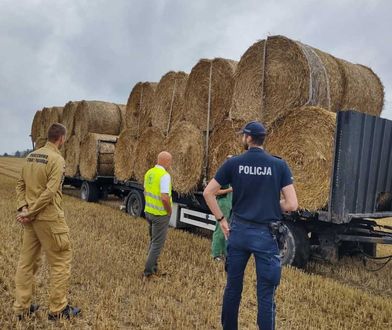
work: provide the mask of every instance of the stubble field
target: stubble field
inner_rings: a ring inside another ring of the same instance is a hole
[[[146,223],[141,219],[132,218],[119,210],[106,205],[84,203],[75,197],[65,196],[64,203],[66,218],[70,228],[74,254],[70,293],[70,301],[82,308],[82,316],[77,319],[55,323],[47,321],[48,268],[44,257],[36,282],[36,293],[34,301],[41,304],[41,310],[35,318],[21,322],[15,320],[12,310],[14,290],[14,278],[21,242],[22,226],[15,222],[15,180],[21,167],[21,160],[0,157],[0,329],[45,329],[50,328],[71,329],[220,329],[221,300],[225,282],[224,264],[213,262],[210,257],[210,240],[180,230],[170,229],[165,248],[160,260],[160,267],[169,274],[157,280],[144,283],[141,277],[145,259],[148,239]],[[282,281],[277,293],[277,329],[392,329],[392,264],[388,265],[379,272],[371,272],[365,269],[360,259],[345,258],[335,265],[319,262],[311,262],[305,271],[289,268],[284,268]],[[247,269],[240,315],[240,329],[256,329],[255,269],[252,260]],[[392,254],[391,247],[381,246],[378,254]]]

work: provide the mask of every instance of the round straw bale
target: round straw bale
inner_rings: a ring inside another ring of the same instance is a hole
[[[125,115],[126,109],[126,105],[122,104],[117,104],[118,108],[119,107],[121,118],[121,127],[120,132],[121,132],[126,129],[126,124]]]
[[[173,183],[173,189],[177,192],[183,194],[189,193],[196,189],[201,181],[204,161],[204,141],[202,133],[195,126],[188,122],[180,122],[171,130],[166,140],[166,150],[171,153],[173,157],[173,162],[171,171]]]
[[[39,137],[41,132],[40,133],[41,127],[41,120],[42,120],[41,116],[41,112],[40,110],[35,113],[32,123],[31,131],[31,135],[32,139],[35,143]]]
[[[80,141],[77,136],[73,135],[66,141],[65,146],[65,162],[66,166],[65,171],[65,175],[69,177],[73,177],[79,174],[79,170],[80,150]]]
[[[211,135],[210,140],[209,150],[208,165],[208,180],[212,179],[215,175],[218,169],[223,163],[226,159],[228,155],[237,155],[241,153],[244,149],[241,142],[241,135],[239,134],[237,129],[235,129],[234,124],[230,119],[226,119],[217,126]]]
[[[232,95],[234,84],[234,72],[238,62],[220,58],[216,58],[212,60],[202,59],[193,67],[188,79],[185,92],[185,119],[203,131],[207,131],[209,90],[211,94],[210,105],[210,113],[209,128],[211,130],[228,115],[231,103]],[[210,72],[211,74],[211,85],[210,82]]]
[[[136,180],[140,183],[144,183],[144,176],[147,171],[156,164],[158,154],[165,149],[164,144],[165,137],[160,129],[155,127],[150,127],[143,132],[138,139],[134,153],[136,161],[135,160],[134,171]]]
[[[64,107],[59,107],[55,106],[50,109],[49,122],[49,124],[48,128],[54,123],[60,123],[62,122],[63,108]]]
[[[69,101],[65,106],[63,112],[62,120],[62,124],[66,127],[67,131],[67,133],[66,138],[69,139],[73,134],[74,136],[75,113],[79,103],[78,101]]]
[[[139,82],[133,88],[129,96],[128,101],[126,107],[126,124],[127,128],[131,130],[131,133],[135,136],[139,136],[146,128],[151,126],[151,112],[154,105],[154,99],[157,83],[143,82],[145,83]]]
[[[88,133],[87,135],[81,143],[80,154],[80,173],[83,178],[90,180],[94,179],[97,176],[114,176],[114,159],[115,145],[118,137],[113,135],[100,134],[92,133]]]
[[[112,135],[119,135],[121,128],[121,112],[118,106],[113,103],[98,101],[81,101],[79,104],[75,113],[75,126],[74,124],[75,133],[81,141],[85,138],[88,133],[92,133]]]
[[[51,109],[52,108],[44,107],[41,112],[41,121],[40,132],[39,136],[44,137],[48,136],[47,135],[47,132],[50,125]]]
[[[365,66],[351,63],[343,60],[338,59],[338,61],[344,82],[344,95],[341,107],[343,109],[354,109],[354,110],[372,115],[379,116],[382,110],[384,102],[384,89],[381,81],[377,75],[369,68]]]
[[[46,142],[47,142],[47,138],[45,137],[43,137],[39,136],[35,142],[34,149],[35,150],[36,150],[44,146],[45,146]]]
[[[247,50],[240,60],[235,76],[235,84],[230,115],[231,119],[243,121],[260,120],[269,128],[277,120],[283,117],[294,108],[306,105],[312,105],[335,111],[357,105],[357,100],[369,108],[374,108],[374,104],[382,104],[383,96],[378,78],[367,69],[366,79],[355,74],[343,76],[344,69],[340,66],[346,67],[345,62],[319,50],[281,36],[275,36],[256,43]],[[348,68],[352,66],[359,72],[364,71],[361,66],[350,64]],[[350,97],[345,97],[345,90],[349,90]],[[364,83],[355,83],[358,79]],[[348,78],[349,82],[345,82]]]
[[[135,153],[134,153],[137,141],[136,137],[132,135],[132,130],[128,129],[122,131],[118,138],[114,155],[115,175],[116,178],[123,181],[128,180],[134,178]]]
[[[334,138],[336,122],[336,114],[321,108],[315,107],[304,106],[293,111],[278,123],[273,126],[268,133],[264,148],[270,153],[283,158],[288,164],[292,171],[300,208],[312,210],[317,210],[325,207],[328,203],[333,155]]]
[[[261,113],[263,84],[264,58],[264,54],[265,40],[261,40],[252,45],[242,56],[237,66],[234,78],[234,87],[231,107],[230,110],[230,118],[242,121],[261,120],[262,118]]]
[[[151,116],[152,126],[160,128],[165,135],[169,130],[169,128],[174,126],[183,119],[184,98],[186,83],[187,83],[188,75],[183,72],[176,72],[170,71],[162,77],[157,86],[156,93],[155,91],[154,105],[151,112]]]

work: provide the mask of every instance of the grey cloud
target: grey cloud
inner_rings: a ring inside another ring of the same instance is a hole
[[[323,2],[310,0],[295,1],[259,1],[255,0],[239,1],[207,1],[153,0],[81,1],[50,1],[27,0],[23,1],[1,1],[0,6],[0,133],[0,154],[26,148],[31,144],[28,136],[33,113],[44,106],[63,105],[69,100],[96,99],[125,103],[132,87],[137,81],[158,81],[168,70],[183,70],[189,72],[200,58],[224,57],[238,60],[248,47],[257,40],[273,34],[283,34],[319,48],[336,56],[372,67],[384,83],[386,94],[384,116],[392,119],[392,74],[390,70],[392,63],[392,45],[390,41],[392,3],[388,1],[328,1]]]

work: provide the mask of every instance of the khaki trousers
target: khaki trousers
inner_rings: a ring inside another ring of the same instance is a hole
[[[63,310],[68,303],[67,299],[67,295],[69,284],[72,253],[69,235],[69,229],[64,219],[58,219],[53,221],[36,220],[30,223],[24,225],[23,241],[15,279],[16,289],[15,293],[16,299],[13,307],[16,313],[24,311],[30,307],[32,297],[34,289],[34,276],[38,268],[41,249],[45,252],[50,269],[50,287],[49,310],[53,313],[57,313]]]

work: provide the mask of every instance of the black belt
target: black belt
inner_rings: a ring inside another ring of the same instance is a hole
[[[246,220],[239,218],[234,215],[232,218],[232,222],[237,222],[243,224],[249,225],[253,225],[260,228],[265,227],[269,228],[269,227],[271,223],[276,221],[277,220],[273,220],[266,222],[257,222]]]

